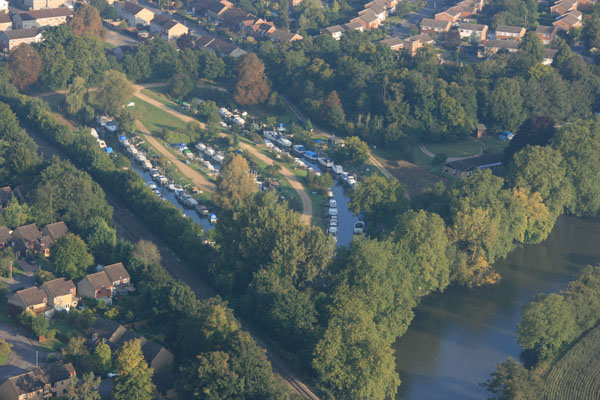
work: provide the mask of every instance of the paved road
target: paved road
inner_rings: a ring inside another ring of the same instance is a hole
[[[161,264],[176,278],[190,286],[200,300],[216,296],[216,292],[201,279],[160,239],[148,229],[146,225],[111,195],[106,193],[107,202],[113,207],[114,216],[113,217],[118,236],[134,243],[142,239],[151,241],[158,247],[162,259]],[[320,400],[310,390],[288,367],[286,362],[279,356],[275,350],[253,335],[253,337],[259,346],[263,348],[275,372],[295,391],[303,397],[310,400]],[[37,131],[28,130],[28,134],[35,140],[45,157],[49,158],[55,155],[66,159],[60,150],[51,143]],[[242,324],[245,330],[251,331],[246,325]]]
[[[300,197],[302,204],[301,220],[309,224],[313,214],[313,206],[310,197],[304,188],[298,177],[294,174],[287,167],[281,166],[280,172]],[[193,118],[183,114],[148,96],[141,92],[143,89],[155,87],[164,86],[164,83],[153,83],[155,84],[135,85],[135,96],[152,105],[187,123],[191,121],[199,123],[202,128],[206,128],[205,124]],[[247,151],[264,162],[269,165],[274,164],[273,160],[263,154],[254,147],[245,143],[240,143],[240,147]],[[224,133],[219,133],[223,136],[228,136]]]
[[[14,326],[0,321],[0,337],[12,345],[11,353],[6,363],[0,367],[0,383],[9,377],[30,371],[35,367],[36,357],[36,351],[38,351],[38,360],[40,364],[46,359],[48,352],[39,346],[38,342],[33,340],[25,335],[22,330]]]

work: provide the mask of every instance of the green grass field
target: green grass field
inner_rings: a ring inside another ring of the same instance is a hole
[[[544,400],[562,400],[566,399],[589,400],[596,400],[600,399],[600,326],[595,328],[586,335],[577,343],[560,359],[551,368],[545,379],[545,390]]]
[[[177,118],[158,108],[136,97],[134,101],[139,112],[139,120],[143,123],[146,128],[152,132],[159,132],[164,128],[170,130],[182,130],[185,128],[186,124]]]
[[[474,155],[478,153],[481,148],[479,144],[471,139],[468,139],[463,141],[451,143],[436,143],[426,144],[425,147],[432,152],[436,154],[441,153],[445,153],[449,157],[466,157]]]
[[[509,142],[500,140],[495,136],[486,136],[479,139],[485,146],[487,153],[502,153],[509,144]]]

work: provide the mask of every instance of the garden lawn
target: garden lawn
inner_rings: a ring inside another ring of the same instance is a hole
[[[502,153],[506,147],[508,147],[510,141],[503,141],[499,139],[495,136],[486,136],[479,139],[481,143],[483,143],[486,149],[486,152],[491,153]]]
[[[145,127],[153,133],[160,132],[163,128],[169,130],[185,130],[186,124],[177,118],[158,108],[136,97],[134,100],[139,113],[139,119]]]
[[[450,157],[466,157],[478,154],[481,148],[479,144],[473,140],[468,139],[463,141],[450,143],[436,143],[426,144],[425,147],[430,151],[436,154],[443,153]]]

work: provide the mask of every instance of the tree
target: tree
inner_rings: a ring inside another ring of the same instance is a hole
[[[489,400],[527,400],[539,398],[540,393],[544,393],[544,388],[541,380],[535,372],[527,370],[517,361],[510,357],[507,360],[497,365],[495,372],[492,373],[492,377],[486,381],[483,385],[486,389],[497,396]]]
[[[104,73],[102,80],[97,90],[95,99],[98,106],[101,111],[110,115],[118,115],[119,109],[133,93],[133,86],[126,76],[120,72],[113,70],[109,70]]]
[[[85,106],[88,91],[85,85],[85,81],[83,78],[76,76],[71,85],[68,86],[67,92],[65,96],[65,101],[67,105],[67,111],[69,115],[74,116]]]
[[[41,83],[46,87],[53,90],[61,89],[65,88],[73,73],[73,62],[67,55],[63,46],[58,44],[57,46],[51,47],[46,46],[42,48],[40,52],[43,62],[43,67],[39,78]]]
[[[195,36],[191,34],[187,33],[178,37],[176,40],[177,45],[180,50],[187,49],[193,49],[195,46]]]
[[[254,177],[250,174],[250,170],[247,162],[245,158],[238,154],[226,158],[221,169],[221,173],[218,178],[217,183],[217,190],[213,195],[213,201],[223,209],[227,209],[236,208],[249,199],[252,195],[258,191],[258,187],[254,181]]]
[[[404,190],[399,182],[394,179],[387,179],[381,176],[374,174],[364,179],[358,187],[352,191],[349,207],[355,215],[363,212],[375,221],[391,223],[389,216],[397,214],[406,207],[406,200]]]
[[[234,94],[234,100],[241,105],[257,104],[262,103],[269,98],[270,88],[264,71],[265,67],[261,60],[253,53],[249,53],[241,59],[236,68],[237,72],[237,79]]]
[[[586,48],[589,50],[596,48],[596,49],[600,48],[600,19],[597,15],[593,15],[590,19],[585,22],[582,33],[583,42]]]
[[[135,125],[137,119],[138,121],[140,114],[140,108],[133,106],[135,107],[125,107],[120,110],[116,116],[119,126],[122,131],[131,131],[135,130]]]
[[[547,295],[536,295],[533,300],[524,306],[521,313],[521,320],[518,325],[518,341],[523,350],[532,350],[538,361],[547,359],[552,356],[556,355],[564,346],[572,341],[577,335],[576,330],[575,311],[562,295],[554,293]]]
[[[366,162],[369,158],[369,150],[368,145],[364,142],[358,137],[353,136],[346,139],[344,145],[338,148],[336,153],[338,158],[341,162],[347,162],[352,165],[357,166],[361,165]]]
[[[118,373],[112,393],[114,400],[130,400],[134,399],[141,400],[151,400],[154,389],[154,385],[152,382],[153,369],[148,367],[141,350],[140,341],[136,339],[125,342],[116,354],[115,363],[115,367]]]
[[[43,314],[39,314],[32,318],[31,328],[36,336],[47,336],[49,332],[49,322]]]
[[[103,375],[111,372],[112,368],[112,354],[111,349],[108,344],[104,342],[100,342],[95,348],[93,357],[95,369],[99,374]]]
[[[0,267],[2,272],[2,276],[9,277],[7,278],[12,279],[13,275],[13,267],[16,257],[13,248],[10,246],[4,246],[0,251]]]
[[[519,44],[519,51],[525,54],[531,58],[533,62],[538,63],[544,60],[544,46],[538,34],[533,31],[528,31],[525,35],[522,40]]]
[[[74,375],[71,380],[70,384],[67,390],[67,400],[101,400],[101,396],[98,390],[101,382],[101,377],[95,378],[93,372],[88,372],[83,375],[83,378],[80,383]]]
[[[186,73],[179,73],[172,76],[169,81],[168,84],[169,93],[176,99],[183,99],[187,97],[194,89],[194,83],[191,77]]]
[[[155,265],[159,265],[161,261],[161,256],[159,251],[157,247],[152,241],[141,240],[136,243],[132,252],[132,257],[133,257],[141,261],[144,265],[148,266]]]
[[[117,242],[116,234],[116,230],[108,225],[104,219],[98,217],[94,217],[87,222],[82,233],[83,237],[96,261],[101,264],[108,264],[112,262],[113,253]]]
[[[65,276],[70,279],[82,278],[86,273],[86,268],[94,264],[94,257],[87,252],[87,246],[80,237],[69,232],[55,241],[50,248],[51,254],[49,261],[50,261],[55,272],[60,276]]]
[[[13,196],[8,203],[4,209],[3,214],[4,221],[9,228],[13,230],[20,226],[24,225],[31,221],[31,211],[29,207],[26,203],[20,204],[16,197]]]
[[[553,118],[548,116],[533,116],[525,120],[511,141],[505,151],[506,157],[511,158],[516,153],[528,145],[546,146],[555,135],[555,122]]]
[[[5,360],[7,358],[11,351],[11,344],[6,341],[5,339],[1,338],[0,339],[0,358]]]
[[[231,367],[230,354],[220,351],[214,351],[212,352],[199,354],[191,364],[182,367],[182,375],[179,380],[178,389],[179,394],[184,398],[188,398],[212,400],[241,400],[245,398],[244,393],[244,379],[237,374]]]
[[[487,108],[490,121],[497,130],[501,130],[516,131],[524,120],[525,116],[523,109],[523,99],[520,92],[520,85],[518,80],[510,78],[500,78],[494,87],[487,100]]]
[[[26,89],[37,81],[42,69],[42,60],[35,48],[27,44],[22,44],[15,49],[11,54],[8,66],[12,82],[18,89],[22,90]]]
[[[68,24],[73,29],[73,33],[80,36],[87,35],[93,35],[100,39],[104,39],[106,32],[102,24],[102,20],[98,8],[88,4],[84,4],[77,8]]]
[[[210,100],[204,100],[199,106],[198,110],[198,114],[205,119],[208,126],[216,126],[221,119],[218,111],[218,107],[214,101]]]
[[[345,120],[345,115],[343,107],[341,101],[337,92],[334,89],[327,97],[322,100],[320,108],[321,117],[331,126],[336,129],[340,128],[344,124]]]

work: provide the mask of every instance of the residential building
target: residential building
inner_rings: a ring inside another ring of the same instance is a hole
[[[155,15],[152,11],[143,7],[136,3],[127,1],[122,1],[124,2],[115,3],[115,7],[117,11],[118,16],[123,19],[127,21],[128,25],[134,27],[139,25],[144,26],[149,26]]]
[[[500,40],[519,40],[525,35],[526,31],[524,27],[511,26],[503,25],[498,25],[495,31],[495,39]]]
[[[434,19],[437,20],[453,22],[457,22],[461,17],[461,11],[462,10],[457,7],[451,7],[451,8],[436,14],[435,15]]]
[[[0,0],[0,13],[8,13],[9,7],[9,2],[6,0]]]
[[[367,11],[358,17],[351,20],[350,22],[357,22],[362,25],[363,29],[368,30],[373,29],[378,27],[380,23],[378,16],[371,10],[367,10]]]
[[[164,37],[165,39],[170,40],[175,39],[183,35],[188,33],[189,29],[184,25],[168,17],[161,15],[155,15],[155,17],[151,20],[150,25],[150,33],[157,33]]]
[[[551,65],[553,61],[555,56],[558,52],[558,50],[546,48],[544,50],[544,58],[542,62],[543,65]]]
[[[196,49],[205,48],[215,53],[236,58],[247,54],[247,52],[239,47],[232,43],[227,42],[217,38],[206,36],[202,36],[196,39]]]
[[[131,285],[130,276],[123,264],[120,262],[110,265],[106,266],[102,269],[107,275],[110,282],[116,288],[123,287],[127,287]]]
[[[16,228],[12,233],[13,248],[23,256],[26,256],[28,251],[30,252],[34,252],[36,248],[36,244],[40,242],[42,238],[42,235],[35,224],[29,224]],[[11,35],[15,33],[20,33],[20,30],[11,30],[13,31],[4,32],[0,35]]]
[[[476,157],[447,163],[443,165],[443,171],[448,174],[460,178],[465,178],[471,176],[474,171],[478,169],[489,169],[493,171],[500,169],[503,163],[503,154],[489,154],[480,157]]]
[[[12,51],[18,47],[23,44],[27,44],[38,43],[43,40],[41,28],[32,28],[30,29],[14,29],[4,32],[0,32],[0,47],[5,51]],[[15,193],[18,194],[19,193],[15,188]]]
[[[578,1],[576,0],[560,0],[562,1],[557,1],[550,7],[550,11],[552,16],[558,16],[563,15],[569,12],[577,9]]]
[[[66,0],[23,0],[23,5],[31,10],[49,9],[56,8],[60,7],[66,4]]]
[[[40,288],[45,291],[48,296],[48,304],[56,310],[59,311],[69,311],[72,307],[76,307],[80,299],[76,295],[76,288],[73,282],[64,278],[58,278],[44,283]]]
[[[245,11],[236,7],[227,10],[220,16],[220,20],[226,25],[230,28],[234,30],[246,29],[255,23],[260,19],[252,14]]]
[[[554,39],[556,37],[557,29],[555,26],[551,26],[539,25],[536,29],[536,33],[539,37],[541,41],[544,45],[549,45]]]
[[[387,9],[389,13],[393,13],[395,10],[397,6],[398,2],[398,0],[374,0],[365,4],[364,8],[368,8],[374,5],[378,5],[383,7]]]
[[[485,55],[490,55],[495,54],[500,51],[503,50],[513,53],[518,51],[519,45],[520,42],[515,40],[488,40],[483,47]]]
[[[7,14],[0,14],[0,31],[5,31],[12,30],[12,21],[9,15]],[[12,196],[12,190],[11,192],[11,198]],[[7,188],[10,190],[10,187]],[[2,205],[3,206],[6,204]]]
[[[582,18],[581,12],[576,10],[572,11],[553,23],[553,27],[554,27],[560,30],[568,31],[574,28],[578,28],[582,26],[581,16]]]
[[[36,314],[43,314],[47,317],[51,317],[53,314],[53,308],[48,305],[48,296],[45,291],[36,287],[31,287],[31,288],[19,290],[9,297],[7,304],[7,314],[12,317],[20,315],[25,310],[29,310]]]
[[[17,400],[30,399],[38,400],[65,396],[71,381],[71,378],[76,376],[76,371],[71,363],[65,364],[61,361],[57,361],[52,363],[37,367],[32,371],[11,377],[5,380],[0,386],[0,398],[3,400]]]
[[[386,19],[388,14],[386,9],[384,6],[378,5],[373,5],[370,7],[365,9],[358,12],[358,15],[361,16],[369,12],[372,12],[377,18],[380,24],[384,22]]]
[[[474,39],[480,42],[485,41],[488,29],[488,25],[465,23],[461,22],[458,26],[458,31],[461,39]]]
[[[216,1],[218,0],[199,0],[194,3],[194,7],[197,13],[201,12],[206,16],[213,19],[218,20],[222,14],[233,7],[233,3],[226,0]]]
[[[261,20],[247,28],[249,33],[249,34],[255,37],[264,37],[274,32],[275,32],[276,28],[274,22]]]
[[[112,303],[113,285],[110,281],[105,271],[101,271],[96,273],[85,276],[77,285],[77,292],[83,297],[93,298],[97,300],[101,299],[108,303]]]
[[[320,31],[321,35],[328,35],[335,39],[336,40],[340,40],[342,35],[344,31],[343,27],[339,25],[335,25],[323,29]]]
[[[46,236],[50,237],[53,242],[70,232],[65,222],[61,221],[55,223],[49,224],[44,227],[41,232],[42,236]]]
[[[275,42],[286,43],[292,43],[295,41],[302,40],[303,38],[302,36],[296,33],[289,32],[281,29],[277,29],[269,35],[270,40]]]
[[[67,7],[60,7],[58,8],[37,10],[18,13],[13,15],[13,24],[15,29],[26,29],[43,27],[48,26],[56,26],[64,24],[67,22],[67,18],[71,16],[72,14],[71,10]]]
[[[380,43],[385,44],[389,46],[391,50],[395,51],[399,51],[405,48],[405,44],[404,40],[397,38],[388,38],[390,39],[385,39],[380,41]]]
[[[345,31],[349,31],[356,30],[362,32],[363,32],[365,28],[362,26],[364,25],[357,21],[352,21],[346,24],[342,25],[342,27],[344,30]]]
[[[468,18],[476,14],[479,10],[476,4],[472,1],[466,0],[457,4],[455,7],[459,9],[461,13],[460,17],[461,19],[466,18]]]
[[[397,51],[404,50],[410,55],[414,57],[416,54],[418,49],[422,47],[427,44],[434,44],[434,39],[427,34],[420,34],[418,35],[412,36],[404,40],[396,38],[386,39],[380,42],[389,45],[392,50]]]
[[[433,33],[438,34],[449,31],[452,25],[451,21],[445,20],[436,20],[425,18],[421,21],[420,28],[420,33]]]

